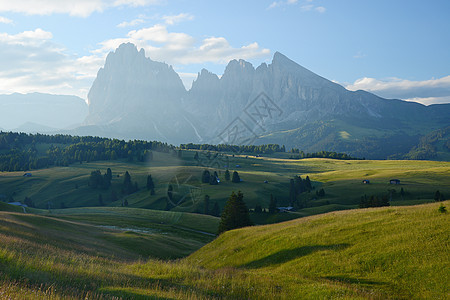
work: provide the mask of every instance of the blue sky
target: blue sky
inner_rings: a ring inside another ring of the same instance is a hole
[[[0,93],[25,92],[44,92],[58,94],[74,94],[86,99],[88,91],[108,52],[113,50],[122,42],[130,41],[145,49],[147,57],[172,64],[187,86],[203,67],[221,76],[228,60],[242,58],[251,62],[256,66],[263,62],[269,63],[277,50],[317,74],[341,84],[350,89],[365,89],[387,98],[411,99],[424,103],[450,103],[450,1],[423,1],[306,0],[255,1],[117,0],[47,0],[43,1],[25,0],[18,1],[0,0]]]

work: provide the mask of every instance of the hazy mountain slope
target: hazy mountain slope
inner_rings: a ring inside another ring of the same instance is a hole
[[[450,104],[425,106],[420,104],[398,100],[388,100],[364,91],[353,92],[310,71],[277,52],[270,64],[262,64],[256,68],[244,60],[230,60],[221,78],[204,69],[199,73],[190,90],[186,91],[178,75],[170,66],[146,58],[143,50],[138,52],[134,44],[123,44],[116,51],[109,54],[104,67],[100,71],[89,93],[90,111],[85,123],[92,127],[81,128],[75,132],[94,132],[111,137],[152,139],[161,140],[177,144],[187,142],[218,143],[236,143],[249,138],[254,143],[271,143],[284,144],[288,149],[294,147],[309,152],[325,150],[329,151],[346,152],[354,156],[373,158],[385,158],[391,155],[407,153],[418,142],[420,137],[434,130],[450,125]],[[243,136],[231,141],[224,138],[229,128],[237,129]]]
[[[29,131],[39,131],[44,128],[50,129],[63,129],[72,126],[82,124],[88,113],[88,107],[84,100],[78,97],[74,96],[54,95],[37,93],[25,94],[20,94],[17,93],[9,95],[0,95],[0,126],[6,130],[10,130],[18,128]],[[26,122],[28,125],[21,128]]]
[[[181,80],[176,72],[167,64],[153,61],[145,57],[144,50],[138,51],[133,44],[128,43],[120,46],[116,51],[109,54],[106,60],[104,68],[100,69],[88,95],[89,103],[89,114],[85,121],[85,125],[100,125],[107,136],[111,134],[131,138],[154,139],[166,141],[174,143],[182,141],[192,141],[195,136],[193,128],[186,119],[186,113],[181,110],[181,101],[186,92]]]

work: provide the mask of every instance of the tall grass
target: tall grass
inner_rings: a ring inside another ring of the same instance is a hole
[[[110,230],[41,216],[34,216],[8,212],[0,213],[0,298],[21,299],[149,299],[317,299],[340,298],[363,299],[446,299],[449,295],[450,246],[449,242],[450,214],[439,213],[436,203],[421,206],[369,209],[331,213],[272,225],[251,227],[227,232],[187,258],[167,261],[146,258],[144,248],[153,242],[144,235],[126,241],[131,244],[139,242],[140,248],[113,242],[104,237],[116,233]],[[450,200],[443,203],[449,207]]]

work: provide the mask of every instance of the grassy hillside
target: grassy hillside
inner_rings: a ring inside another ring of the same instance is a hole
[[[258,157],[241,155],[229,156],[230,163],[229,167],[230,171],[238,170],[242,183],[232,183],[224,180],[225,168],[210,168],[211,172],[217,171],[221,181],[219,185],[212,186],[201,182],[201,173],[206,168],[197,166],[193,151],[183,151],[181,158],[171,154],[155,152],[153,161],[145,163],[119,161],[111,162],[93,162],[32,171],[32,177],[23,177],[23,172],[0,172],[0,200],[5,201],[12,198],[16,201],[22,201],[27,197],[31,198],[38,208],[58,209],[64,207],[100,206],[99,194],[107,207],[118,207],[126,200],[130,207],[172,211],[205,213],[204,195],[210,195],[210,212],[216,201],[222,209],[232,191],[242,190],[248,207],[253,208],[259,204],[264,208],[268,208],[271,193],[277,199],[279,206],[287,206],[289,202],[289,180],[296,175],[311,177],[315,190],[299,196],[308,206],[292,214],[284,214],[270,215],[266,214],[252,215],[253,220],[258,224],[271,223],[331,211],[357,208],[362,196],[381,196],[389,194],[392,200],[391,205],[406,205],[432,202],[437,189],[448,198],[450,194],[450,162],[389,160],[385,161],[363,160],[304,159],[300,160],[288,159],[289,153],[280,153],[273,157]],[[112,187],[106,190],[99,188],[95,189],[88,186],[89,174],[98,169],[105,173],[107,168],[112,168]],[[126,171],[130,173],[132,182],[137,182],[139,190],[131,195],[122,195],[123,176]],[[167,191],[169,185],[175,187],[175,192],[186,196],[182,202],[167,207],[168,200]],[[147,174],[151,174],[155,183],[155,196],[145,189]],[[389,180],[393,178],[401,179],[401,185],[390,185]],[[315,191],[322,188],[326,191],[324,197],[317,197]],[[362,184],[362,179],[370,179],[371,185]],[[113,190],[117,196],[117,200],[112,199]]]
[[[409,207],[381,208],[329,213],[273,225],[251,227],[228,232],[185,259],[168,262],[144,258],[157,241],[150,233],[124,232],[48,217],[8,212],[0,212],[0,289],[2,297],[14,299],[48,298],[52,299],[71,298],[109,299],[115,297],[142,299],[152,298],[175,299],[322,299],[326,298],[367,299],[443,299],[449,297],[450,246],[448,232],[450,228],[450,215],[438,212],[438,203]],[[450,201],[442,203],[449,207]]]
[[[428,298],[441,299],[449,297],[450,267],[450,243],[449,239],[450,217],[437,211],[438,203],[413,207],[370,209],[331,213],[268,226],[261,226],[228,232],[190,256],[188,260],[203,267],[212,269],[235,268],[251,276],[261,276],[260,287],[275,281],[282,295],[300,295],[309,298],[350,295],[358,297],[421,299]]]

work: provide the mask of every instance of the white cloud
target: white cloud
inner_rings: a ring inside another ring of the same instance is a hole
[[[52,33],[38,28],[32,31],[26,31],[13,35],[5,33],[0,33],[0,60],[2,67],[0,71],[0,94],[18,92],[22,93],[37,92],[61,94],[71,94],[86,98],[88,90],[92,82],[99,67],[104,63],[104,59],[97,57],[85,57],[77,58],[66,53],[67,50],[51,41],[53,37]]]
[[[173,32],[168,32],[166,25],[158,24],[151,27],[130,31],[127,35],[127,37],[108,40],[101,43],[101,48],[95,51],[96,54],[104,54],[115,49],[121,44],[127,42],[134,43],[139,48],[144,48],[148,56],[155,60],[164,61],[173,65],[182,65],[211,62],[224,64],[230,60],[237,58],[248,59],[258,57],[266,56],[270,54],[270,50],[260,48],[256,42],[238,48],[232,47],[224,37],[209,37],[199,41],[195,38],[185,33]]]
[[[0,23],[7,24],[12,24],[13,22],[13,21],[5,17],[0,16]]]
[[[293,5],[298,3],[298,0],[286,0],[284,1],[275,1],[270,4],[268,8],[269,9],[275,8],[278,7],[285,5]]]
[[[158,61],[163,61],[175,66],[205,63],[227,64],[229,60],[237,58],[248,59],[270,55],[270,50],[261,48],[256,42],[234,48],[224,37],[210,37],[199,40],[190,35],[180,32],[170,32],[164,24],[158,24],[151,27],[130,31],[125,37],[105,41],[101,43],[99,49],[92,51],[91,55],[80,57],[69,54],[68,50],[54,42],[52,33],[39,28],[14,34],[0,33],[0,90],[0,94],[17,92],[24,93],[37,92],[59,94],[70,94],[79,96],[85,99],[99,69],[103,66],[107,54],[117,48],[121,43],[130,42],[136,44],[138,48],[144,48],[148,57]],[[183,73],[179,74],[185,85],[189,88],[196,74]]]
[[[305,12],[310,11],[315,11],[320,13],[324,13],[326,10],[326,8],[322,6],[317,6],[313,4],[313,0],[304,0],[300,2],[298,1],[300,0],[278,0],[280,1],[275,1],[270,4],[267,9],[274,9],[274,8],[286,6],[291,5],[295,5],[300,4],[300,7],[301,11]]]
[[[194,16],[190,14],[186,13],[181,13],[177,15],[173,15],[163,16],[162,18],[165,22],[166,24],[171,25],[185,21],[189,21],[194,19]]]
[[[326,10],[326,8],[322,6],[319,6],[315,8],[316,11],[320,13],[324,13]]]
[[[357,80],[352,84],[347,85],[346,88],[350,90],[365,90],[386,98],[397,98],[412,101],[417,101],[425,104],[449,102],[450,96],[450,76],[446,76],[441,78],[421,81],[414,81],[396,78],[390,78],[381,80],[373,78],[369,78],[365,77]]]
[[[15,35],[10,35],[6,33],[0,33],[0,42],[12,45],[19,45],[28,46],[35,45],[33,46],[39,45],[45,42],[53,37],[52,33],[43,30],[39,28],[35,29],[37,30],[31,31],[26,31],[19,33]]]
[[[360,51],[359,51],[352,57],[358,59],[362,58],[366,58],[364,57],[368,56]]]
[[[437,104],[441,104],[450,103],[450,96],[446,96],[448,97],[433,97],[419,98],[415,98],[403,99],[407,101],[408,101],[421,103],[425,105]]]
[[[23,13],[29,15],[40,15],[63,14],[68,14],[72,16],[82,17],[86,17],[95,12],[101,12],[111,7],[130,6],[146,6],[160,3],[160,0],[79,0],[75,1],[61,0],[46,0],[44,1],[28,0],[13,1],[9,0],[0,0],[0,12],[8,12]]]
[[[125,21],[117,25],[117,27],[122,28],[127,27],[131,27],[141,24],[145,22],[145,20],[141,19],[135,19],[129,22],[127,22]]]

